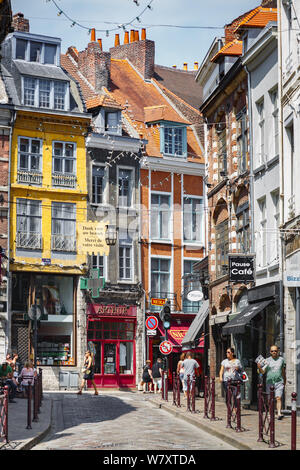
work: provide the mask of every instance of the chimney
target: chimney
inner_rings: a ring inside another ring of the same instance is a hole
[[[115,34],[115,41],[114,46],[116,47],[120,45],[120,43],[119,34]]]
[[[185,61],[185,63],[183,63],[183,70],[187,71],[188,69],[188,65]]]
[[[109,52],[105,52],[101,50],[101,46],[99,40],[98,41],[90,42],[85,50],[78,53],[78,67],[80,72],[82,73],[95,89],[96,92],[100,92],[103,85],[104,86],[109,89],[110,82],[110,78],[111,56]]]
[[[20,12],[14,15],[13,14],[12,25],[14,31],[28,32],[30,31],[29,20],[24,18],[24,14]]]
[[[197,61],[195,61],[194,64],[194,70],[198,70],[198,67],[199,65]]]
[[[94,27],[91,31],[91,42],[95,42],[96,40],[95,28]]]
[[[171,66],[175,69],[177,68],[177,65],[175,65]]]
[[[261,5],[262,7],[267,8],[277,8],[277,0],[262,0]]]
[[[145,35],[145,39],[139,40],[139,38],[135,39],[135,30],[131,30],[130,35],[130,43],[125,43],[116,47],[110,48],[111,57],[115,59],[122,59],[120,60],[128,59],[132,64],[142,75],[145,79],[149,79],[153,77],[154,73],[155,45],[154,41],[146,39],[146,31],[143,33],[142,31],[142,39]]]
[[[98,39],[97,40],[100,47],[101,51],[103,50],[102,43],[102,39],[100,38]]]
[[[146,40],[146,29],[144,28],[142,28],[141,35],[141,40]]]
[[[129,32],[127,31],[125,31],[124,40],[124,44],[129,44]]]
[[[135,30],[135,41],[139,41],[139,31],[137,30]]]

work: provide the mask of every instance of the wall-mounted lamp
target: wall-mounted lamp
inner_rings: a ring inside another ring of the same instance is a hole
[[[110,246],[114,246],[116,244],[117,238],[117,229],[115,226],[111,225],[106,225],[105,238],[106,244]]]

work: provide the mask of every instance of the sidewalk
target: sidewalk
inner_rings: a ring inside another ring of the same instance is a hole
[[[274,449],[269,449],[268,442],[264,443],[258,442],[258,411],[246,410],[242,409],[241,416],[241,427],[246,430],[238,433],[234,429],[226,428],[227,422],[227,410],[224,401],[216,401],[215,410],[216,421],[210,421],[210,419],[204,418],[204,398],[196,398],[196,413],[192,413],[187,410],[186,401],[181,393],[180,408],[173,405],[173,393],[169,390],[168,398],[168,402],[161,399],[161,394],[156,395],[150,394],[146,395],[151,403],[171,413],[177,417],[185,420],[197,426],[207,432],[242,450],[291,450],[291,415],[285,416],[282,421],[275,420],[275,439],[277,447]],[[300,450],[300,417],[297,415],[297,450]]]
[[[4,444],[3,439],[0,442],[0,450],[28,450],[41,441],[50,429],[51,423],[52,400],[49,395],[44,393],[39,415],[38,416],[38,421],[31,423],[31,429],[27,429],[27,399],[19,398],[15,398],[15,403],[8,403],[8,444]]]

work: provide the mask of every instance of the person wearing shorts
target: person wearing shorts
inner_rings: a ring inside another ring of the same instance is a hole
[[[162,379],[162,361],[160,357],[159,357],[154,365],[153,364],[152,371],[152,376],[154,387],[154,394],[159,393],[160,389],[161,391]]]
[[[274,386],[274,391],[276,400],[278,420],[282,420],[283,416],[281,412],[282,406],[282,397],[286,381],[286,376],[285,369],[286,365],[285,361],[283,357],[279,356],[279,351],[277,346],[273,345],[270,349],[271,356],[266,359],[267,364],[263,369],[260,363],[258,366],[259,372],[266,373],[266,390],[269,395],[271,386]]]
[[[197,370],[199,366],[198,362],[194,359],[193,360],[193,356],[191,352],[187,352],[186,359],[184,360],[182,365],[184,369],[183,385],[184,397],[186,398],[187,396],[188,376],[190,376],[190,393],[191,391],[192,381],[194,376],[197,375]]]
[[[94,395],[98,395],[97,387],[94,380],[94,370],[93,359],[91,351],[87,350],[85,354],[84,366],[82,383],[81,384],[79,391],[76,393],[80,396],[87,380],[90,380],[93,386],[95,391]]]

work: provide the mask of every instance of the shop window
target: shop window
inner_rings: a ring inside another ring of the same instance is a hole
[[[134,340],[134,323],[124,322],[113,322],[93,321],[89,321],[88,326],[88,334],[87,332],[88,341],[95,341],[104,339],[125,340]]]
[[[123,343],[120,343],[119,350],[119,360],[120,374],[133,374],[133,343],[131,342],[127,342]]]

